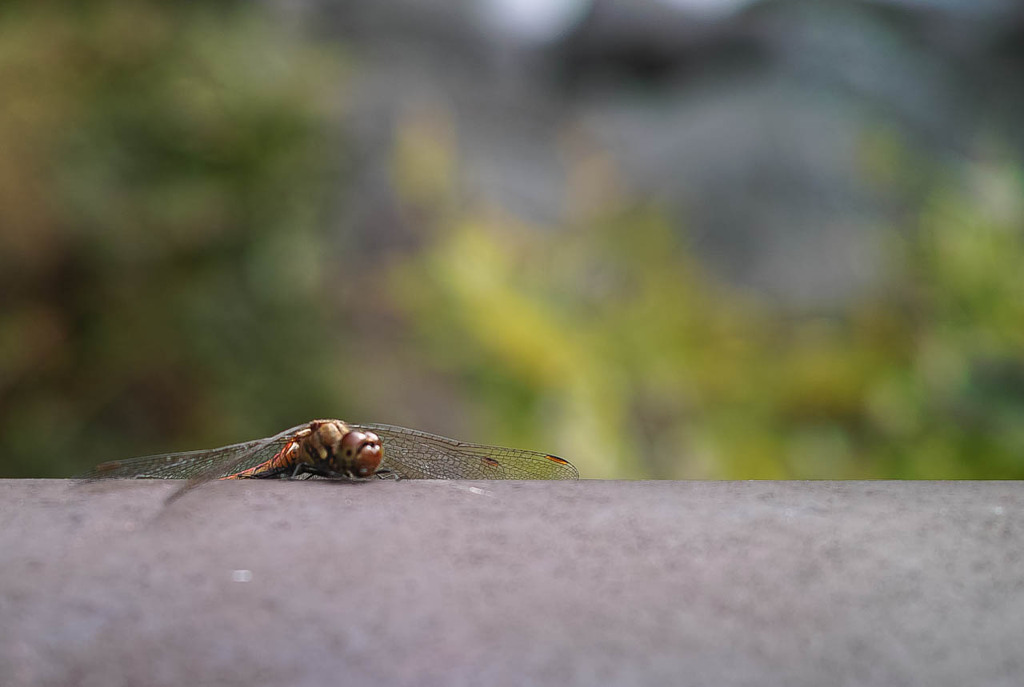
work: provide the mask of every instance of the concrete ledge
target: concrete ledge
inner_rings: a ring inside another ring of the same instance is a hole
[[[67,481],[0,480],[0,681],[5,685],[312,685],[316,684],[467,685],[1020,685],[1024,677],[1024,484],[1008,482],[576,482],[221,482],[201,487],[164,507],[176,483],[145,481],[73,485]]]

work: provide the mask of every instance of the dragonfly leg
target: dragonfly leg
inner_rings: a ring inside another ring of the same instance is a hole
[[[348,474],[340,473],[316,467],[307,463],[297,463],[288,479],[307,479],[311,477],[320,477],[324,478],[356,482],[363,481],[369,481],[373,477],[358,477]]]
[[[316,476],[330,476],[329,473],[321,469],[316,468],[310,464],[301,462],[295,464],[294,468],[288,478],[291,479],[304,479],[303,475]]]

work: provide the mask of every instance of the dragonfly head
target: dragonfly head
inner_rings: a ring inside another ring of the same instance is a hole
[[[380,439],[375,433],[356,430],[349,430],[342,439],[339,447],[340,451],[339,462],[347,468],[343,471],[357,477],[370,477],[376,472],[383,458],[383,449]]]

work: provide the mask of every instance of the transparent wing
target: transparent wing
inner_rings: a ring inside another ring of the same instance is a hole
[[[190,479],[196,483],[229,475],[260,464],[273,457],[292,436],[306,425],[302,424],[284,431],[274,436],[213,449],[160,454],[102,463],[77,479],[94,480],[110,478],[123,479]]]
[[[559,457],[539,452],[466,443],[421,431],[383,424],[350,425],[357,429],[373,431],[380,437],[384,450],[384,457],[381,467],[398,477],[409,479],[460,479],[567,480],[578,479],[578,472],[574,466]]]

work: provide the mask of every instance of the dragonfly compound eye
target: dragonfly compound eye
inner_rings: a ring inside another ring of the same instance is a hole
[[[342,440],[340,446],[343,460],[348,472],[357,477],[369,477],[376,472],[383,458],[383,449],[379,437],[374,433],[354,430],[348,432]]]

